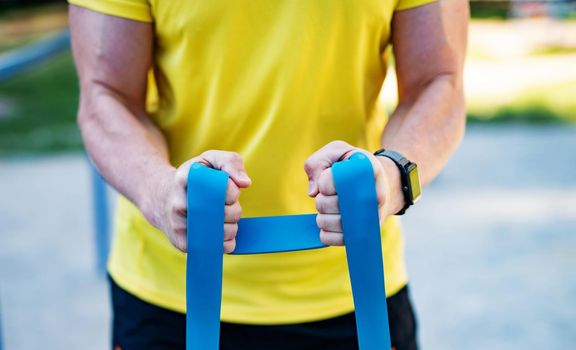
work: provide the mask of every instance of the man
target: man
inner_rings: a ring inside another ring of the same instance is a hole
[[[80,79],[81,97],[78,119],[87,150],[103,177],[122,194],[117,210],[116,235],[109,264],[113,311],[113,346],[119,349],[182,349],[185,343],[186,176],[191,163],[200,162],[229,173],[224,224],[224,250],[233,252],[239,217],[296,214],[318,211],[317,221],[322,242],[335,246],[343,245],[342,229],[330,165],[358,150],[368,154],[374,168],[382,230],[382,243],[392,341],[396,349],[416,349],[416,325],[408,297],[401,233],[396,215],[412,203],[401,190],[406,179],[397,160],[390,156],[373,156],[372,152],[382,147],[398,152],[417,165],[424,185],[439,172],[460,141],[465,124],[462,85],[462,68],[466,41],[467,5],[463,0],[348,0],[247,0],[175,1],[151,0],[71,0],[70,16],[74,55]],[[344,250],[338,246],[324,249],[278,254],[224,257],[221,349],[357,349],[357,340]],[[378,107],[377,99],[386,71],[386,46],[393,43],[400,102],[388,122]]]

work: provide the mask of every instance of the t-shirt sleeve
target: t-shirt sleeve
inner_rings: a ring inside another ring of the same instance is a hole
[[[415,7],[421,6],[427,4],[438,1],[439,0],[398,0],[395,9],[396,11],[409,9]]]
[[[144,22],[153,22],[153,18],[150,5],[149,0],[68,0],[69,3],[78,6],[82,7],[105,14],[124,18]]]

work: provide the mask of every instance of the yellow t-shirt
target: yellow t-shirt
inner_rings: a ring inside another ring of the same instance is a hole
[[[242,155],[253,185],[240,195],[244,216],[284,215],[316,212],[313,200],[307,197],[307,178],[303,170],[304,161],[316,150],[333,140],[343,140],[367,150],[377,150],[386,117],[378,108],[377,99],[386,71],[384,53],[389,41],[391,19],[395,10],[417,6],[434,0],[242,0],[178,1],[146,0],[69,0],[74,4],[107,14],[145,22],[154,22],[155,42],[153,75],[157,89],[156,103],[149,113],[163,131],[169,146],[171,163],[176,166],[206,150],[215,149],[234,151]],[[262,255],[224,257],[222,319],[231,322],[258,324],[292,323],[324,319],[353,311],[353,305],[344,248],[331,247],[318,250]],[[136,207],[124,198],[120,198],[116,216],[115,239],[109,263],[109,273],[121,287],[148,302],[180,312],[185,312],[185,256],[173,247],[163,233],[151,226]],[[396,218],[389,218],[382,227],[382,237],[387,295],[394,294],[406,284],[401,231]]]

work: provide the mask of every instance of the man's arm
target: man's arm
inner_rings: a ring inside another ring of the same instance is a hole
[[[424,185],[430,182],[442,169],[461,141],[464,133],[466,112],[463,88],[463,67],[466,49],[469,11],[467,0],[441,0],[440,2],[399,12],[394,15],[392,23],[392,40],[396,64],[399,102],[382,135],[382,147],[398,151],[418,165],[420,178]],[[402,208],[404,202],[399,186],[396,185],[394,198],[398,199],[391,209],[393,214]]]
[[[150,223],[165,232],[173,244],[180,250],[186,251],[186,183],[188,170],[191,163],[197,161],[228,172],[231,177],[228,187],[225,212],[225,252],[233,251],[235,244],[234,239],[241,210],[238,200],[239,188],[248,186],[251,182],[245,173],[240,156],[231,152],[209,151],[186,162],[177,169],[170,164],[167,145],[161,131],[149,118],[146,112],[147,75],[152,63],[153,37],[152,24],[139,22],[106,15],[70,5],[70,23],[73,53],[79,77],[81,91],[78,121],[87,151],[104,178],[117,190],[138,206]]]
[[[441,2],[396,12],[392,22],[392,35],[398,80],[399,102],[382,135],[382,147],[400,152],[417,165],[423,184],[429,183],[441,170],[462,139],[465,125],[465,106],[462,82],[462,74],[466,45],[468,17],[468,3],[463,0],[441,0]],[[342,227],[337,202],[337,198],[330,169],[331,164],[359,150],[343,142],[339,141],[328,144],[309,158],[305,165],[310,181],[309,195],[314,196],[319,214],[317,220],[323,243],[337,245],[343,244]],[[401,190],[400,173],[394,162],[385,157],[375,157],[362,149],[371,159],[375,171],[376,187],[381,219],[398,212],[404,205],[404,197]]]
[[[145,196],[149,189],[161,183],[160,179],[173,171],[168,162],[168,154],[165,140],[157,127],[146,117],[145,98],[147,83],[147,73],[150,68],[152,51],[152,24],[127,20],[101,14],[75,6],[70,6],[70,23],[73,53],[79,77],[81,91],[78,121],[86,148],[96,166],[109,183],[130,200],[140,207],[144,205],[146,200]]]

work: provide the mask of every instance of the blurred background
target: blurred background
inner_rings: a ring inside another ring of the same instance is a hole
[[[575,349],[576,334],[576,1],[529,1],[485,0],[471,2],[472,16],[466,74],[469,125],[463,144],[439,178],[425,190],[423,198],[403,219],[407,244],[407,260],[413,295],[420,322],[420,342],[423,349]],[[75,119],[78,97],[78,87],[68,44],[66,5],[62,1],[0,0],[0,349],[106,349],[109,344],[109,312],[107,286],[103,271],[109,224],[106,215],[94,215],[104,201],[113,202],[111,193],[98,191],[100,184],[86,161]],[[395,104],[394,73],[390,72],[380,102],[390,109]]]

